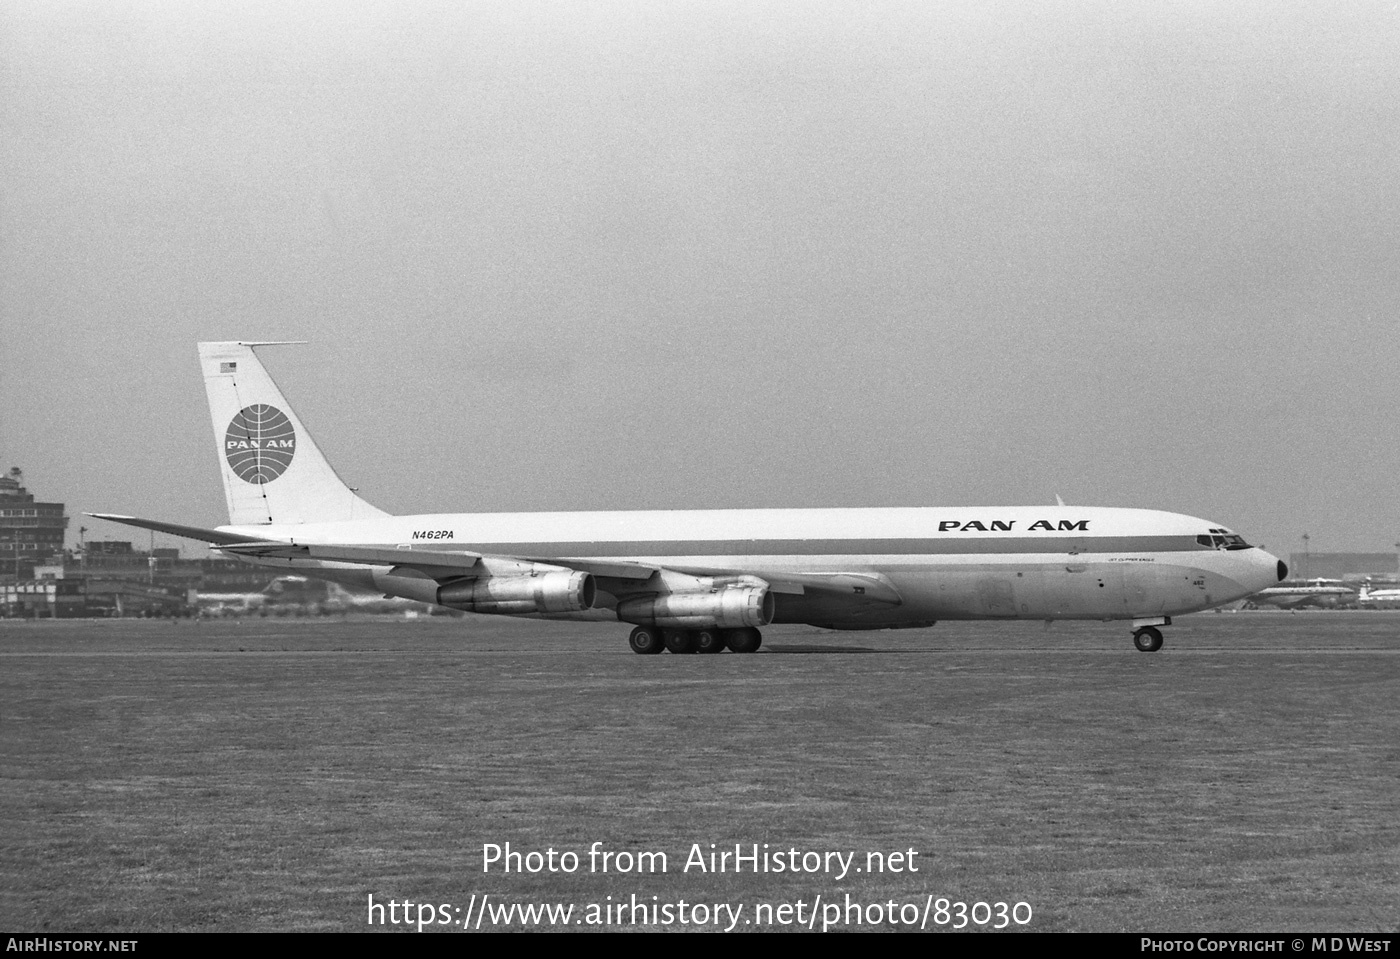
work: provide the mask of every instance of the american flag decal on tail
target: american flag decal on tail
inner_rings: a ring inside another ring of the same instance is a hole
[[[222,374],[236,373],[237,369],[237,362],[221,362],[219,372]]]

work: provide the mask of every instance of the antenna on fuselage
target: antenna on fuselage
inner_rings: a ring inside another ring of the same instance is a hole
[[[1067,505],[1058,493],[1056,495],[1057,506],[1061,507],[1065,507]]]

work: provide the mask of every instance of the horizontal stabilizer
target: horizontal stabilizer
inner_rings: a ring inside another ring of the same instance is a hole
[[[137,518],[123,515],[88,512],[84,514],[96,518],[200,541],[219,546],[238,544],[265,543],[265,539],[248,535]]]

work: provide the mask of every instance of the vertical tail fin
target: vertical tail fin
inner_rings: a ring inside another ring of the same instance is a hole
[[[231,525],[288,524],[372,518],[387,515],[358,497],[334,471],[254,353],[253,346],[279,345],[274,343],[210,342],[198,346]]]

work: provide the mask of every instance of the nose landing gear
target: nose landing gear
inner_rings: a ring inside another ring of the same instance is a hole
[[[1163,616],[1133,620],[1133,642],[1136,649],[1141,652],[1155,652],[1161,649],[1163,642],[1163,636],[1157,626],[1168,626],[1172,623],[1170,617]]]
[[[1133,641],[1136,649],[1142,652],[1156,652],[1163,646],[1163,637],[1161,632],[1155,628],[1149,626],[1138,629],[1133,632]]]

